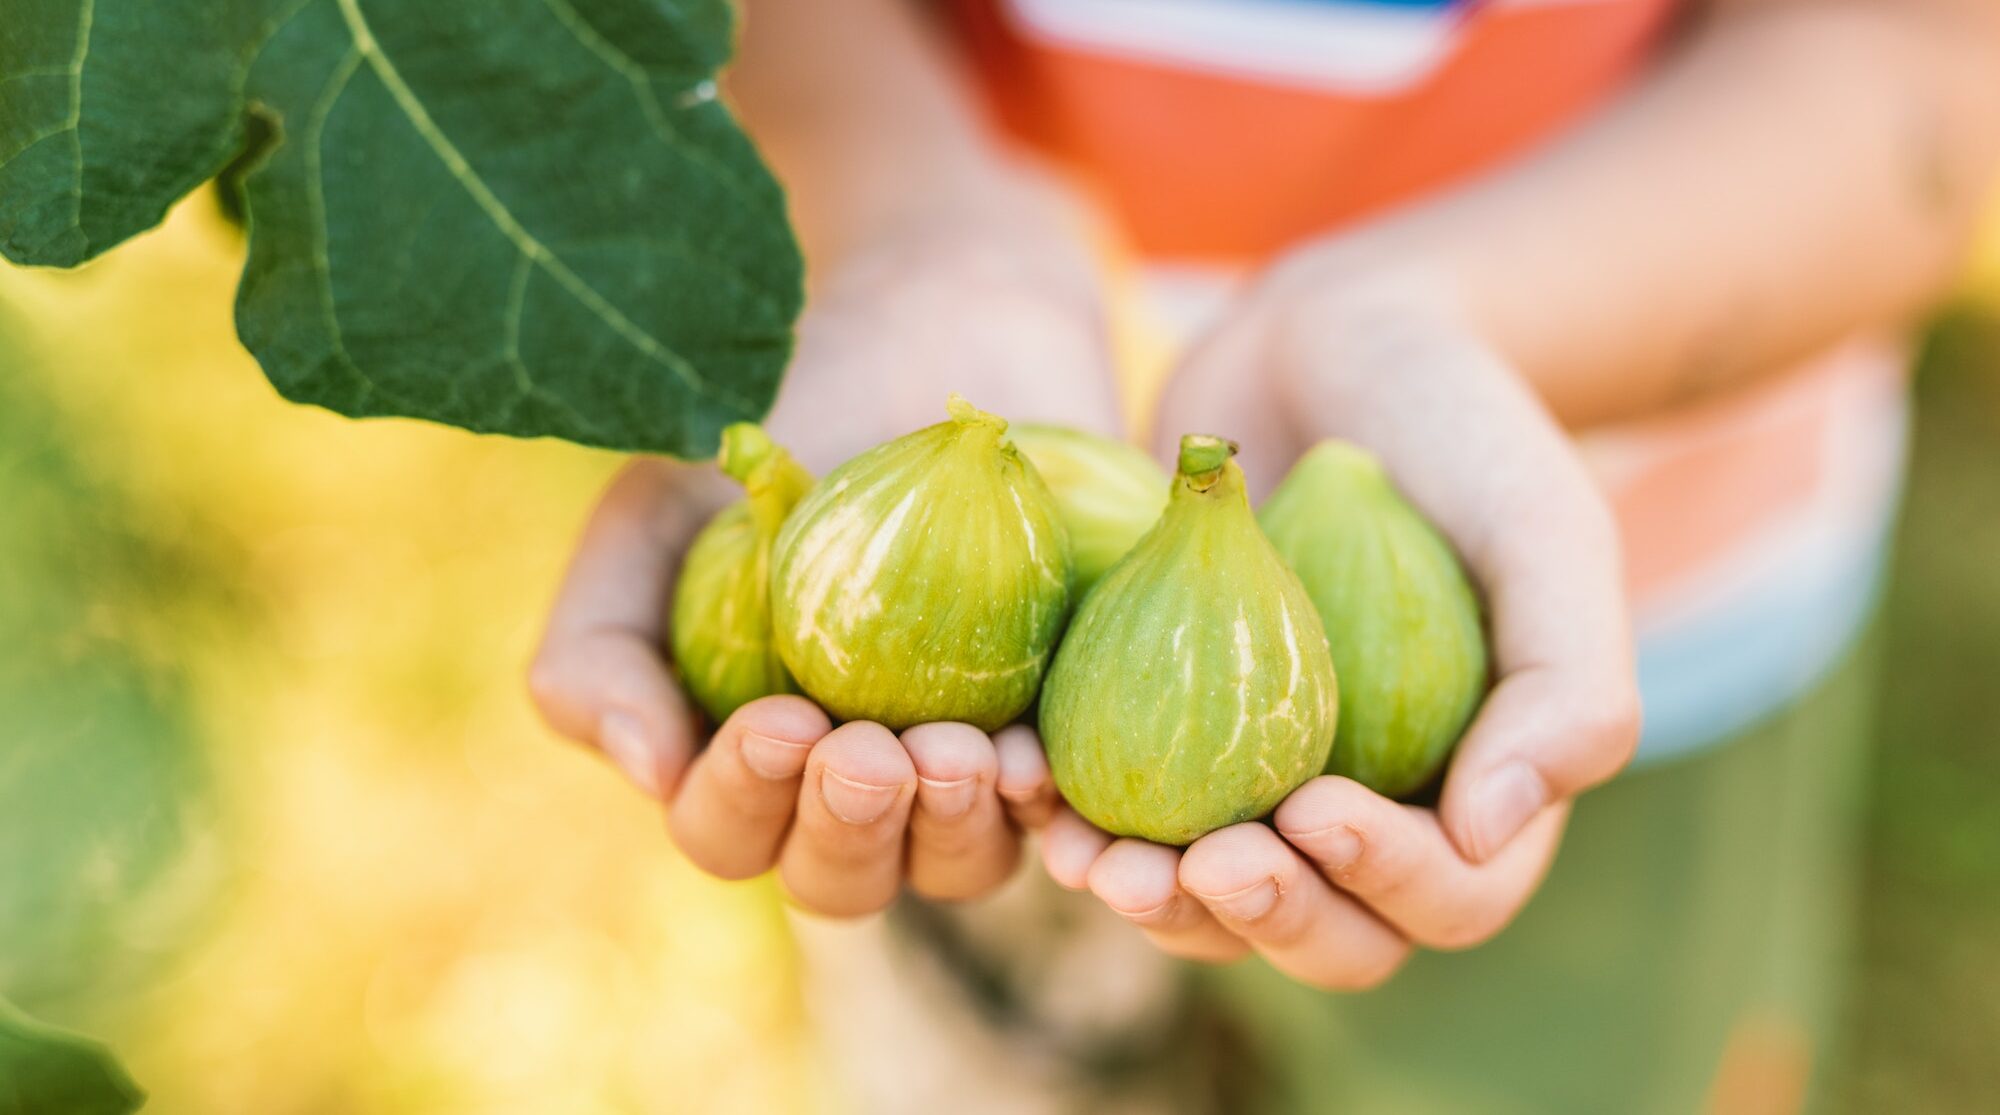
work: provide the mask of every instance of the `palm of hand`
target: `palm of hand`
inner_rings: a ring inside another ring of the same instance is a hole
[[[666,803],[674,840],[695,864],[722,878],[747,878],[775,867],[795,900],[812,911],[845,917],[880,910],[906,885],[928,898],[957,899],[982,895],[1006,880],[1018,862],[1021,831],[1045,823],[1056,802],[1039,742],[1027,727],[987,735],[963,724],[927,724],[898,733],[865,721],[833,726],[824,712],[802,697],[770,697],[743,706],[702,745],[703,726],[662,656],[666,605],[681,555],[707,516],[733,496],[712,474],[660,461],[638,461],[613,483],[586,529],[530,675],[535,702],[558,732],[601,749],[644,789]],[[869,446],[943,418],[945,394],[957,390],[996,412],[1116,433],[1116,407],[1093,303],[1062,265],[980,237],[927,237],[882,245],[845,264],[823,287],[800,327],[798,351],[768,428],[816,473]]]
[[[1638,736],[1638,712],[1615,534],[1607,510],[1570,446],[1517,376],[1425,288],[1399,286],[1307,302],[1256,293],[1190,357],[1166,393],[1160,434],[1222,423],[1245,442],[1243,461],[1254,487],[1266,487],[1318,436],[1344,436],[1376,451],[1404,491],[1453,539],[1487,597],[1498,678],[1451,767],[1438,809],[1401,805],[1344,778],[1319,777],[1295,791],[1266,823],[1231,825],[1182,850],[1108,836],[1065,808],[1051,823],[1043,844],[1045,866],[1058,883],[1093,892],[1171,955],[1207,961],[1229,961],[1253,949],[1300,981],[1328,988],[1368,988],[1389,977],[1417,946],[1450,949],[1478,944],[1502,928],[1530,897],[1553,858],[1574,794],[1613,775],[1629,758]]]

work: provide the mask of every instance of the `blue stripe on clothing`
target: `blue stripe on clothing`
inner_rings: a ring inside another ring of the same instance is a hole
[[[1634,766],[1661,761],[1730,739],[1804,695],[1840,661],[1873,612],[1887,563],[1890,515],[1871,545],[1854,547],[1818,567],[1765,587],[1756,600],[1685,623],[1640,634],[1637,667],[1646,726]]]

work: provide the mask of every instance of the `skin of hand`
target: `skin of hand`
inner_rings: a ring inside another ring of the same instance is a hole
[[[1329,989],[1361,989],[1386,980],[1418,946],[1452,950],[1480,943],[1504,927],[1539,885],[1560,841],[1571,797],[1622,769],[1637,745],[1639,708],[1617,540],[1611,514],[1564,434],[1528,386],[1468,328],[1441,283],[1413,269],[1329,290],[1274,277],[1248,296],[1235,314],[1194,351],[1167,391],[1158,428],[1163,446],[1187,430],[1218,431],[1240,439],[1253,493],[1267,490],[1291,462],[1320,437],[1339,436],[1373,449],[1403,491],[1451,538],[1487,599],[1497,681],[1452,760],[1437,809],[1399,804],[1342,777],[1320,776],[1291,794],[1270,820],[1222,828],[1182,850],[1102,833],[1064,807],[1043,838],[1044,865],[1059,883],[1093,892],[1171,955],[1220,963],[1254,949],[1295,979]]]
[[[1037,737],[1023,726],[988,735],[962,723],[926,723],[898,734],[867,721],[839,725],[805,697],[778,696],[747,703],[709,736],[663,656],[663,625],[681,555],[708,517],[739,494],[714,469],[641,458],[616,477],[586,526],[528,676],[534,702],[556,732],[598,749],[667,808],[669,832],[692,863],[717,876],[738,880],[776,868],[788,893],[802,908],[829,916],[859,916],[884,908],[905,886],[935,900],[975,898],[1005,881],[1018,863],[1021,831],[1045,823],[1057,803]],[[1120,423],[1087,267],[1072,237],[1021,210],[980,220],[909,223],[846,255],[822,281],[800,326],[798,350],[767,428],[817,475],[866,447],[943,419],[945,396],[954,390],[1009,418],[1058,420],[1116,436]]]
[[[1105,836],[1066,810],[1050,823],[1043,858],[1059,883],[1092,890],[1174,955],[1221,962],[1255,949],[1298,980],[1330,988],[1367,988],[1392,974],[1414,947],[1466,948],[1503,928],[1537,886],[1557,846],[1571,797],[1619,770],[1636,746],[1640,718],[1611,516],[1557,426],[1629,419],[1734,388],[1864,330],[1901,322],[1949,283],[2000,163],[2000,13],[1983,0],[1709,0],[1649,74],[1605,111],[1530,157],[1282,259],[1175,377],[1157,427],[1163,440],[1194,429],[1241,438],[1245,473],[1265,488],[1315,438],[1339,435],[1373,448],[1401,487],[1454,541],[1488,599],[1499,682],[1460,747],[1436,811],[1392,803],[1347,780],[1323,776],[1293,793],[1271,820],[1214,832],[1183,851]]]

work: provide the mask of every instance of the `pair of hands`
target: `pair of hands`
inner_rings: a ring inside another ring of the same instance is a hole
[[[1446,283],[1418,268],[1359,269],[1338,250],[1307,250],[1273,270],[1191,354],[1170,383],[1156,423],[1164,446],[1189,430],[1236,437],[1254,491],[1266,490],[1314,440],[1339,435],[1373,448],[1406,493],[1452,538],[1487,597],[1498,682],[1456,755],[1437,810],[1391,802],[1346,779],[1322,776],[1296,791],[1267,823],[1232,825],[1182,850],[1109,837],[1061,805],[1033,730],[1016,726],[990,736],[962,724],[929,724],[896,734],[871,723],[832,724],[804,698],[772,697],[743,707],[701,749],[699,717],[661,658],[662,622],[681,551],[730,492],[711,472],[658,461],[635,461],[614,483],[586,529],[529,678],[537,704],[557,731],[599,748],[667,807],[671,834],[694,864],[727,879],[776,870],[797,903],[825,915],[854,916],[883,908],[904,886],[933,899],[976,898],[1012,875],[1026,830],[1043,829],[1043,863],[1057,883],[1091,891],[1172,955],[1219,963],[1256,949],[1293,978],[1325,988],[1361,988],[1386,980],[1415,947],[1464,948],[1497,933],[1532,893],[1554,855],[1573,795],[1615,774],[1637,743],[1638,711],[1615,533],[1608,511],[1565,437],[1527,387],[1459,318]],[[929,225],[878,237],[838,267],[801,324],[799,353],[769,425],[817,474],[867,446],[936,420],[943,393],[953,389],[1010,418],[1056,421],[1116,435],[1119,423],[1089,262],[1060,231],[1024,220]]]

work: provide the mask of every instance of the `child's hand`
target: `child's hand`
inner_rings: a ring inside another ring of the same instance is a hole
[[[1316,438],[1339,435],[1374,449],[1403,489],[1455,543],[1487,597],[1497,683],[1457,752],[1436,810],[1396,804],[1344,778],[1315,778],[1280,805],[1271,824],[1247,823],[1209,834],[1184,851],[1103,835],[1066,809],[1044,836],[1044,857],[1051,875],[1070,888],[1089,888],[1175,956],[1223,962],[1254,948],[1297,980],[1330,988],[1367,988],[1389,977],[1416,946],[1450,949],[1478,944],[1500,930],[1533,893],[1554,854],[1573,795],[1614,775],[1637,745],[1639,714],[1616,538],[1610,514],[1566,438],[1519,379],[1467,330],[1429,281],[1416,276],[1377,286],[1321,290],[1276,280],[1254,296],[1181,370],[1165,402],[1160,436],[1217,428],[1245,439],[1242,458],[1255,486],[1267,487]]]
[[[582,537],[530,677],[534,700],[556,731],[598,748],[669,809],[669,831],[692,862],[723,878],[746,878],[776,867],[792,896],[808,909],[838,917],[865,914],[887,906],[905,883],[922,895],[946,899],[974,898],[1006,880],[1018,861],[1021,829],[1045,823],[1055,803],[1038,742],[1030,729],[1007,729],[992,737],[962,724],[924,724],[897,735],[871,722],[831,727],[828,717],[804,697],[772,697],[745,705],[703,745],[701,720],[663,660],[665,611],[683,552],[710,515],[737,495],[713,470],[645,459],[631,464],[609,489]],[[799,352],[769,426],[774,437],[819,474],[863,448],[944,418],[946,393],[955,390],[1009,418],[1053,419],[1115,434],[1117,413],[1087,272],[1060,235],[1038,236],[1022,224],[963,222],[918,226],[876,239],[827,275],[801,327]]]
[[[631,464],[611,487],[586,531],[530,679],[535,699],[552,726],[567,736],[597,746],[641,788],[667,805],[670,833],[691,862],[722,879],[749,878],[777,866],[789,891],[806,909],[837,916],[864,914],[885,907],[905,883],[930,898],[969,898],[995,887],[1010,875],[1019,857],[1019,829],[1044,823],[1055,803],[1036,738],[1024,727],[989,736],[963,724],[922,725],[898,735],[863,721],[832,729],[825,713],[796,695],[765,698],[743,706],[703,745],[699,714],[673,680],[661,655],[661,616],[679,556],[714,505],[706,474],[660,461]]]

